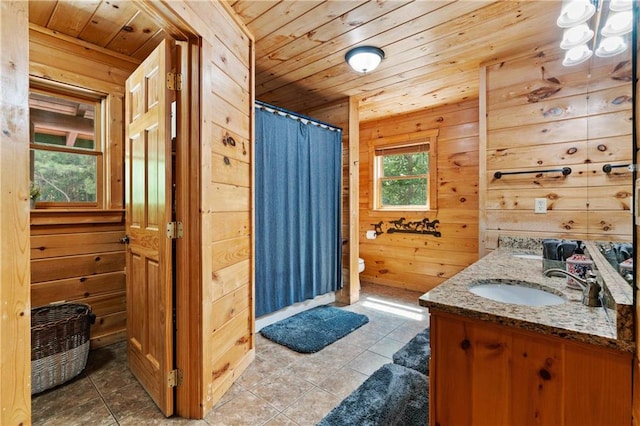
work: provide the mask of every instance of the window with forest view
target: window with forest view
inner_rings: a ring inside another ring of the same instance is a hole
[[[31,158],[31,175],[32,185],[40,191],[36,202],[41,206],[86,206],[99,206],[102,177],[102,153],[96,117],[100,105],[97,101],[78,99],[64,95],[55,95],[34,91],[30,95],[30,120],[32,125]]]
[[[428,142],[414,145],[377,147],[375,151],[375,162],[374,173],[376,182],[375,191],[376,208],[383,209],[424,210],[429,209],[429,177],[430,155]]]

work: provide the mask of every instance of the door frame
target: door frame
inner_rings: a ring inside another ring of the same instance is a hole
[[[182,370],[182,384],[176,388],[176,403],[175,411],[178,416],[189,418],[202,418],[202,410],[202,323],[201,255],[200,198],[200,129],[199,102],[200,84],[199,80],[200,54],[199,44],[190,40],[186,42],[176,42],[181,45],[179,61],[183,78],[182,90],[178,93],[176,161],[174,180],[176,185],[175,199],[177,220],[183,221],[184,233],[183,238],[176,240],[175,279],[175,349],[174,357],[177,368]]]
[[[168,6],[161,2],[150,2],[142,0],[133,0],[137,7],[155,20],[179,46],[177,59],[182,77],[182,89],[176,93],[177,107],[177,132],[175,182],[176,220],[183,222],[183,237],[176,240],[175,259],[175,333],[174,337],[175,347],[174,357],[175,367],[182,371],[182,381],[175,389],[175,415],[186,418],[202,418],[204,413],[201,402],[203,397],[202,326],[201,247],[200,206],[200,63],[200,36],[191,28]]]

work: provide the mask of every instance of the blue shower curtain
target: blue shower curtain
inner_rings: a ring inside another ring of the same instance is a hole
[[[331,130],[287,116],[256,107],[255,186],[255,212],[256,218],[255,241],[256,246],[255,273],[255,308],[257,317],[270,313],[295,303],[342,288],[341,257],[342,253],[340,212],[341,158],[341,131]]]

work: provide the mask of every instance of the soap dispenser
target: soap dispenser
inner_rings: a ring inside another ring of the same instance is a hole
[[[566,261],[566,271],[581,278],[586,278],[588,271],[593,269],[593,262],[588,255],[584,254],[584,249],[581,241],[577,241],[577,247],[574,252]],[[568,287],[576,289],[582,289],[579,283],[571,277],[567,276],[567,281],[566,283]]]

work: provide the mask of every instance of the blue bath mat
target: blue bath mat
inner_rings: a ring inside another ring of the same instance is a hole
[[[338,340],[370,321],[366,316],[327,305],[316,307],[300,313],[263,328],[260,332],[266,338],[300,353],[313,353]]]
[[[385,364],[377,370],[361,385],[355,390],[319,422],[317,426],[424,426],[428,424],[429,408],[429,382],[426,376],[414,370],[395,364]]]
[[[428,328],[420,332],[399,350],[392,357],[395,364],[401,365],[405,367],[411,368],[423,374],[428,375],[429,373],[430,347],[430,329]]]

